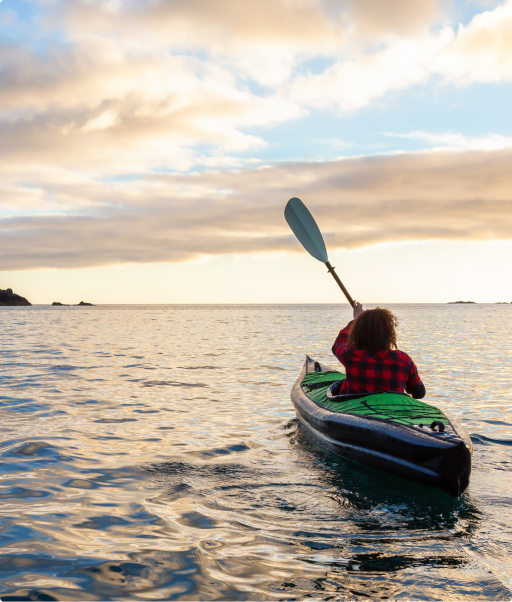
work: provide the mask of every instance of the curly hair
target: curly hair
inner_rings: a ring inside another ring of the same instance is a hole
[[[397,348],[396,335],[395,329],[398,323],[397,319],[391,311],[385,308],[378,308],[365,311],[359,315],[350,328],[348,339],[348,344],[359,350],[365,350],[371,352],[388,351],[393,348]]]

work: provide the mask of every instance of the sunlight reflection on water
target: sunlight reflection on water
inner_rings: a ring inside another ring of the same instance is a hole
[[[475,446],[473,482],[458,501],[444,494],[344,460],[316,447],[298,431],[289,395],[306,353],[328,364],[337,365],[329,350],[338,330],[350,318],[348,306],[110,306],[90,308],[0,308],[0,400],[2,415],[0,508],[1,568],[0,595],[2,599],[208,599],[341,598],[511,599],[512,565],[510,561],[512,412],[510,405],[512,350],[512,307],[508,305],[392,306],[400,321],[400,347],[414,357],[427,388],[427,399],[461,421],[473,437]]]

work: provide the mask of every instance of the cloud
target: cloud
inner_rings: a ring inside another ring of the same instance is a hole
[[[436,0],[385,0],[357,0],[350,3],[347,16],[354,26],[359,34],[381,37],[383,34],[390,33],[406,35],[427,29],[429,25],[439,19],[441,12],[440,2]]]
[[[454,41],[435,61],[434,70],[444,76],[447,81],[463,84],[469,84],[475,82],[491,82],[510,81],[512,77],[512,2],[508,0],[493,10],[476,15],[466,27],[460,26]]]
[[[103,2],[96,0],[62,0],[55,3],[49,19],[55,23],[63,23],[74,36],[87,36],[90,30],[125,40],[131,38],[132,42],[150,39],[168,46],[208,47],[213,51],[222,51],[234,44],[245,46],[252,44],[284,44],[296,47],[315,46],[320,51],[347,41],[347,36],[354,32],[379,38],[384,34],[408,35],[427,28],[442,17],[441,2],[433,0],[364,0],[260,0],[257,4],[241,3],[237,0],[218,0],[214,3],[204,0],[155,0],[151,2],[144,0],[129,0],[122,2]]]
[[[281,93],[306,107],[336,110],[341,113],[352,111],[365,107],[386,96],[389,92],[406,89],[415,84],[427,84],[433,76],[441,76],[441,83],[464,85],[476,83],[512,81],[512,2],[508,0],[491,10],[475,15],[467,26],[460,25],[455,32],[453,26],[445,23],[442,27],[431,29],[425,27],[412,36],[411,23],[403,35],[391,35],[383,37],[376,49],[369,49],[356,44],[356,52],[338,58],[335,63],[319,74],[304,73],[282,86]],[[388,9],[391,4],[382,2],[375,9],[375,14]],[[356,21],[365,31],[364,18],[361,14]],[[431,23],[426,17],[418,20],[418,25]],[[364,1],[357,10],[363,11]],[[389,11],[390,18],[397,12]]]
[[[95,266],[136,262],[181,261],[217,254],[297,250],[297,244],[281,219],[285,200],[297,194],[314,207],[331,247],[352,248],[384,242],[438,238],[450,240],[511,239],[510,139],[496,134],[481,138],[419,132],[408,134],[445,150],[313,163],[259,164],[257,158],[235,156],[259,152],[267,146],[266,129],[307,115],[310,107],[346,113],[376,103],[392,90],[404,90],[440,74],[441,81],[463,85],[476,81],[504,81],[512,78],[511,55],[512,3],[508,2],[474,17],[466,26],[455,28],[435,0],[262,0],[256,4],[230,0],[173,0],[32,0],[42,11],[38,19],[22,23],[2,8],[0,28],[16,22],[16,37],[5,36],[0,51],[0,244],[4,269]],[[212,170],[199,173],[165,173],[171,170],[186,172],[199,165]],[[340,148],[343,143],[334,137],[325,143]]]
[[[289,78],[301,57],[335,52],[346,39],[343,22],[318,0],[261,0],[257,3],[246,3],[235,0],[192,0],[156,1],[133,0],[117,4],[83,0],[66,0],[56,3],[51,11],[47,12],[46,27],[64,30],[68,39],[78,45],[101,40],[114,41],[117,48],[132,56],[153,52],[154,57],[160,53],[207,53],[208,62],[226,63],[242,77],[253,79],[263,85],[274,87]]]
[[[306,116],[310,108],[349,112],[373,104],[390,92],[427,82],[432,75],[441,73],[446,81],[498,80],[512,77],[510,42],[512,7],[510,2],[478,15],[456,33],[451,26],[431,29],[446,19],[435,0],[346,0],[338,3],[332,0],[264,0],[256,5],[235,0],[188,0],[162,1],[38,0],[43,12],[30,36],[4,44],[0,49],[0,158],[27,164],[59,166],[94,174],[142,173],[155,169],[191,169],[208,146],[215,148],[214,155],[253,152],[266,148],[264,129]],[[308,66],[316,59],[330,59],[320,73],[312,73]],[[253,81],[264,87],[255,90]]]
[[[29,164],[44,164],[100,173],[141,172],[157,167],[188,169],[194,165],[189,148],[198,145],[212,145],[227,152],[241,152],[264,148],[267,143],[259,136],[244,132],[244,128],[265,127],[304,115],[305,111],[292,101],[274,96],[262,98],[239,86],[229,69],[205,62],[191,56],[164,56],[157,60],[146,57],[130,58],[109,53],[94,43],[84,48],[71,50],[65,55],[57,49],[49,49],[44,57],[13,46],[0,56],[0,157]]]
[[[288,198],[298,195],[310,206],[324,233],[329,248],[354,248],[388,242],[419,240],[483,240],[512,239],[512,175],[510,169],[512,149],[491,151],[435,151],[345,159],[322,163],[293,163],[230,171],[213,171],[191,174],[165,174],[148,176],[136,182],[104,182],[81,179],[60,181],[59,174],[45,175],[36,187],[41,198],[52,197],[54,212],[7,217],[0,220],[0,248],[4,270],[13,270],[52,267],[68,268],[117,264],[192,260],[205,255],[236,254],[301,250],[282,218],[283,208]],[[73,212],[54,214],[60,204],[75,207]],[[19,196],[27,193],[18,186]]]
[[[281,93],[297,102],[306,106],[324,109],[329,108],[336,109],[340,112],[349,112],[366,106],[393,90],[402,90],[419,83],[425,82],[431,75],[431,65],[441,51],[447,47],[453,39],[452,29],[445,28],[435,35],[428,34],[412,39],[407,38],[394,40],[383,49],[372,53],[359,55],[353,58],[337,62],[318,75],[307,74],[298,77],[290,84],[282,88]]]
[[[427,33],[432,25],[444,21],[441,5],[437,0],[296,0],[261,0],[257,3],[244,3],[237,0],[176,0],[172,2],[136,0],[118,3],[83,0],[67,0],[56,2],[48,20],[53,26],[64,28],[68,37],[75,43],[81,44],[92,39],[115,40],[116,46],[134,55],[149,49],[164,49],[168,52],[197,51],[208,53],[208,60],[227,64],[242,78],[248,78],[268,87],[275,88],[288,82],[301,68],[302,63],[316,57],[332,57],[343,62],[347,57],[371,47],[400,37],[413,38]]]
[[[403,90],[415,84],[426,84],[433,75],[441,75],[443,83],[453,83],[464,85],[476,82],[500,82],[512,80],[512,2],[508,1],[491,10],[476,15],[466,27],[460,25],[456,32],[448,25],[433,31],[423,29],[422,33],[413,36],[407,35],[390,37],[374,51],[361,50],[352,56],[342,58],[319,74],[302,74],[281,88],[281,93],[304,106],[348,112],[370,105],[392,91]],[[388,3],[380,3],[381,7],[388,7]]]
[[[414,131],[408,134],[394,133],[386,133],[387,136],[408,139],[422,140],[432,145],[433,150],[444,149],[477,150],[499,150],[512,148],[512,138],[497,134],[490,134],[483,136],[475,136],[471,137],[465,136],[461,133],[448,132],[444,133],[435,133],[420,131]]]
[[[56,4],[50,18],[54,21],[64,23],[74,36],[87,36],[90,29],[100,34],[104,33],[124,39],[137,34],[137,40],[151,39],[177,46],[209,45],[221,47],[234,40],[246,41],[283,41],[290,42],[317,39],[335,31],[336,25],[320,2],[313,0],[300,0],[293,2],[286,0],[262,0],[257,4],[240,3],[236,0],[219,0],[214,3],[204,0],[175,0],[171,2],[160,0],[149,2],[145,0],[131,0],[116,3],[81,0],[64,0]]]

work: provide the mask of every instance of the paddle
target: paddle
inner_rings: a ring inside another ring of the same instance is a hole
[[[297,238],[304,248],[316,259],[324,263],[342,290],[352,307],[354,307],[354,301],[337,275],[334,268],[329,262],[325,245],[322,235],[313,217],[307,208],[299,198],[291,198],[287,204],[284,213],[286,221]]]

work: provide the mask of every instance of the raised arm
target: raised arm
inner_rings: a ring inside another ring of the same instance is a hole
[[[358,316],[364,312],[362,304],[357,301],[354,301],[353,314],[354,319],[349,322],[339,333],[336,339],[332,348],[332,352],[337,358],[341,363],[341,359],[343,352],[347,345],[348,334],[351,326],[353,322]]]

